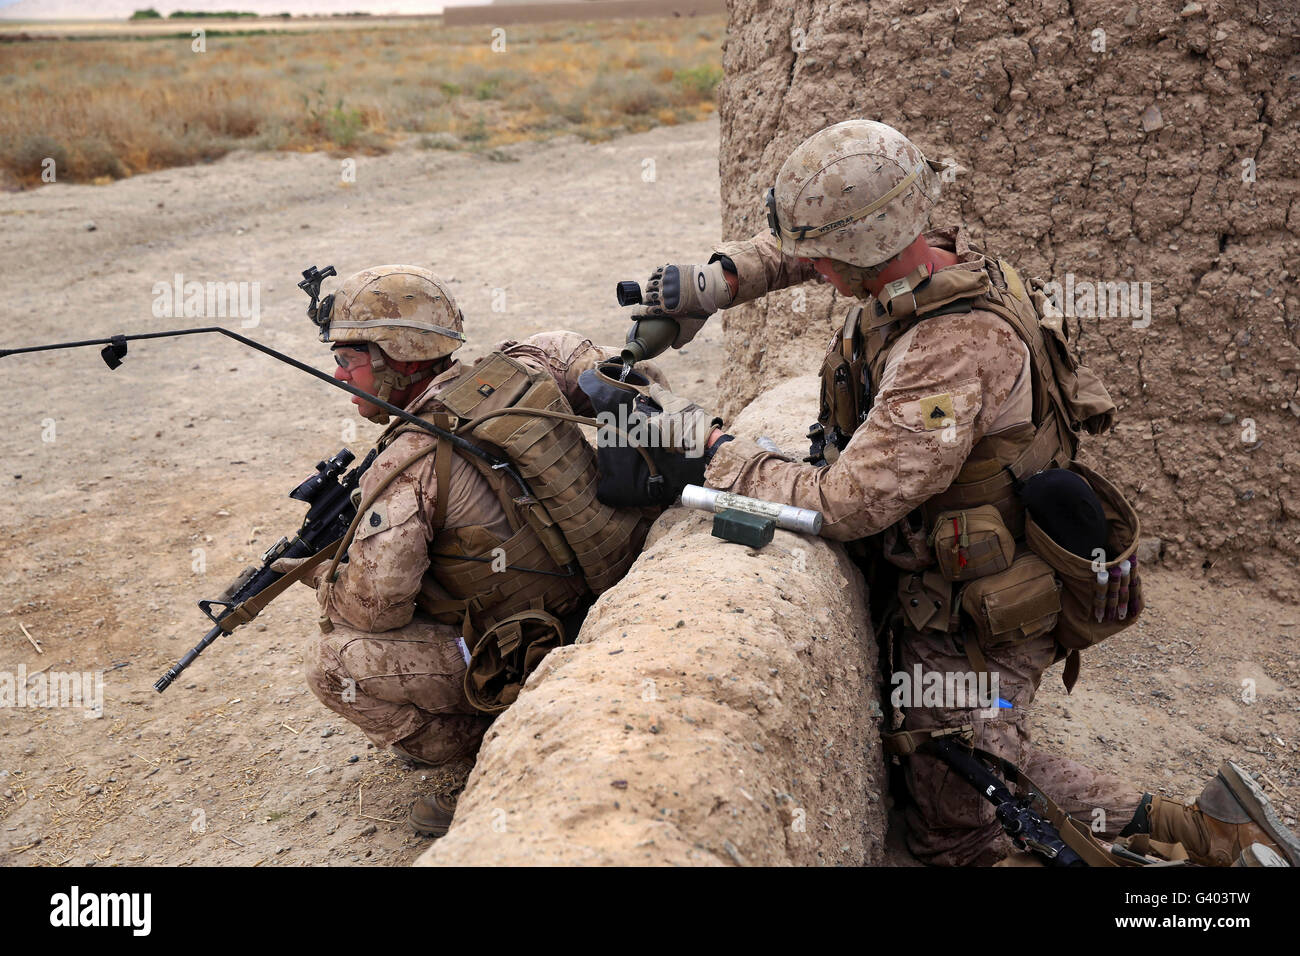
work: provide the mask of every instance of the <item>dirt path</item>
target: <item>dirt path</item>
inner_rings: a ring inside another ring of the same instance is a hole
[[[2,360],[21,389],[0,443],[5,460],[0,525],[8,545],[0,562],[0,672],[106,670],[102,720],[67,707],[0,711],[0,863],[287,864],[409,863],[424,845],[399,822],[416,788],[438,782],[371,748],[360,733],[319,705],[302,683],[301,650],[315,632],[315,603],[305,589],[285,596],[251,626],[219,642],[163,697],[151,683],[204,633],[196,599],[214,596],[237,571],[301,521],[301,506],[283,495],[342,444],[363,451],[378,428],[353,422],[346,397],[221,338],[136,343],[121,368],[109,374],[92,349]],[[528,145],[508,152],[515,162],[412,149],[358,162],[356,184],[340,183],[340,159],[321,155],[244,155],[97,187],[62,185],[0,198],[0,300],[6,346],[207,323],[204,319],[152,318],[153,283],[185,279],[261,282],[261,323],[246,334],[328,368],[293,282],[306,264],[335,264],[342,273],[386,261],[416,261],[450,278],[468,317],[469,355],[482,354],[494,340],[562,326],[614,341],[625,327],[611,296],[615,279],[644,277],[660,260],[703,255],[718,231],[717,126],[712,122],[627,137],[605,145]],[[1226,755],[1264,772],[1287,816],[1295,815],[1300,730],[1296,610],[1242,590],[1214,591],[1200,579],[1159,571],[1148,578],[1152,611],[1140,627],[1089,655],[1076,695],[1067,699],[1050,673],[1034,728],[1046,746],[1132,778],[1136,787],[1190,796]],[[668,366],[674,385],[706,405],[714,396],[722,330],[710,327]],[[1242,702],[1243,680],[1254,680],[1255,702]]]
[[[78,709],[22,709],[0,713],[0,862],[212,863],[405,862],[423,845],[386,821],[405,814],[415,776],[317,703],[302,683],[301,648],[315,631],[316,603],[305,589],[286,595],[246,630],[221,640],[163,697],[150,685],[207,630],[193,601],[214,596],[240,568],[301,522],[302,506],[284,497],[322,458],[346,444],[362,453],[379,428],[356,420],[346,396],[217,336],[133,344],[123,366],[110,374],[93,349],[5,359],[30,391],[18,398],[0,444],[6,462],[0,520],[8,547],[0,561],[0,671],[82,671],[125,665],[104,675],[104,719],[86,720]],[[246,332],[237,317],[221,323],[327,369],[333,366],[303,312],[307,300],[293,284],[306,264],[334,264],[342,274],[387,261],[426,263],[450,281],[467,315],[468,354],[483,354],[494,341],[562,327],[616,342],[627,328],[612,297],[616,279],[638,278],[670,255],[703,255],[719,230],[716,121],[630,136],[605,145],[525,145],[506,152],[514,161],[415,149],[357,162],[356,184],[340,183],[341,160],[322,155],[245,155],[98,187],[61,185],[0,197],[0,291],[7,346],[210,323],[206,319],[153,318],[151,286],[180,274],[201,281],[261,281],[261,321]],[[711,400],[722,331],[714,327],[674,358],[672,381],[702,400]],[[39,655],[23,635],[20,623],[44,646]],[[208,573],[194,573],[199,548]]]

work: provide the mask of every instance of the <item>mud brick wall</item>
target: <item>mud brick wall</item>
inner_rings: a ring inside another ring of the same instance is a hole
[[[575,645],[548,654],[515,703],[490,729],[448,834],[422,855],[420,865],[578,864],[591,865],[850,865],[880,863],[884,846],[883,761],[879,750],[876,657],[859,574],[837,544],[777,530],[775,540],[759,551],[711,537],[709,515],[677,508],[660,517],[647,548],[626,578],[597,601]],[[744,434],[786,436],[766,410],[789,407],[779,396],[736,424]]]
[[[1121,411],[1115,433],[1088,442],[1085,456],[1101,460],[1139,507],[1146,534],[1160,538],[1166,564],[1213,567],[1213,577],[1245,573],[1277,597],[1300,599],[1300,347],[1296,277],[1300,224],[1297,184],[1300,106],[1300,7],[1291,2],[1056,0],[926,3],[915,0],[731,0],[720,109],[725,238],[746,237],[766,226],[759,198],[792,148],[822,126],[856,116],[897,125],[934,158],[954,158],[961,166],[932,222],[966,224],[977,239],[1031,275],[1092,282],[1150,282],[1151,325],[1135,329],[1129,317],[1073,317],[1069,321],[1085,361],[1101,372]],[[721,377],[727,411],[741,407],[767,383],[814,370],[847,304],[822,286],[809,289],[804,313],[789,291],[723,314],[730,362]]]

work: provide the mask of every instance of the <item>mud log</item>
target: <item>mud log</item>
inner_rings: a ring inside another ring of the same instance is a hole
[[[711,537],[709,515],[674,508],[656,523],[646,550],[623,581],[597,601],[575,645],[548,654],[515,703],[490,729],[448,834],[420,857],[417,865],[601,864],[787,865],[870,864],[880,861],[884,844],[883,767],[877,734],[876,654],[860,575],[838,544],[781,531],[759,552]],[[815,405],[815,381],[791,382],[738,418],[732,431],[750,436],[767,433],[791,452]]]
[[[1293,441],[1300,415],[1300,300],[1293,271],[1300,252],[1300,104],[1295,37],[1300,34],[1300,7],[1293,3],[1096,0],[1025,0],[1011,4],[917,4],[909,0],[732,0],[720,98],[724,238],[745,238],[766,227],[761,197],[791,149],[824,125],[855,117],[884,121],[901,129],[934,159],[952,158],[961,165],[932,221],[969,225],[976,239],[1029,274],[1055,279],[1074,290],[1070,329],[1085,362],[1101,372],[1120,410],[1116,432],[1086,445],[1139,508],[1146,533],[1164,539],[1164,560],[1183,567],[1216,558],[1216,574],[1241,568],[1280,599],[1300,599],[1294,567],[1300,556],[1300,458]],[[771,381],[814,371],[848,304],[821,285],[724,312],[728,360],[721,379],[725,411],[741,407]],[[1127,308],[1096,308],[1134,282],[1150,325]]]

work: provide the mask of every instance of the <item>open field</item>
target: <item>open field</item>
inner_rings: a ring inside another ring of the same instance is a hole
[[[375,155],[416,136],[426,148],[490,150],[508,143],[572,133],[591,141],[704,118],[714,110],[725,18],[718,15],[660,31],[646,21],[520,25],[494,37],[485,27],[446,29],[431,25],[290,34],[207,36],[205,52],[193,52],[191,39],[40,40],[6,45],[0,84],[0,185],[39,185],[49,159],[61,181],[104,182],[146,171],[213,160],[235,149],[310,151],[328,149]]]
[[[51,38],[128,38],[190,37],[192,28],[201,26],[208,34],[231,33],[289,32],[399,28],[407,29],[420,26],[437,26],[443,21],[440,15],[403,15],[399,16],[357,17],[336,16],[254,17],[225,18],[219,17],[143,19],[139,20],[0,20],[0,39],[24,34],[34,39]]]

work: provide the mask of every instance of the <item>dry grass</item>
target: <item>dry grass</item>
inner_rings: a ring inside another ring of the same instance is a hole
[[[105,181],[139,172],[213,159],[235,148],[378,152],[392,147],[404,134],[425,134],[426,146],[489,149],[515,141],[573,133],[592,140],[700,118],[714,108],[726,18],[712,17],[683,22],[625,21],[509,27],[505,52],[493,52],[487,29],[434,27],[208,37],[206,53],[192,53],[189,39],[53,40],[3,44],[0,68],[0,168],[22,184],[39,184],[43,159],[55,159],[59,181]]]

